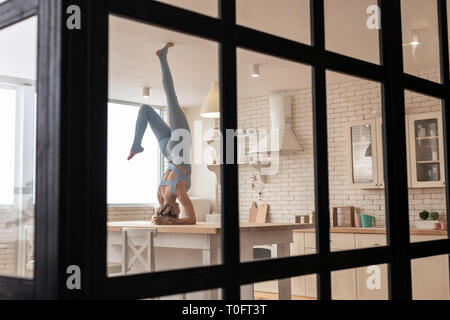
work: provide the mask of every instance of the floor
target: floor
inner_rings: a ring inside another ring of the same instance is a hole
[[[254,294],[254,299],[257,300],[278,300],[278,294],[274,293],[263,292],[259,291],[255,291]],[[298,296],[292,295],[292,300],[317,300],[314,298],[306,297],[302,296]]]

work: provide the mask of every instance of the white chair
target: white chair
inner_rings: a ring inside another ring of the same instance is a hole
[[[122,231],[123,238],[122,253],[123,260],[122,269],[123,274],[128,274],[139,262],[144,272],[151,272],[155,271],[154,237],[157,235],[157,229],[139,228],[124,228]]]
[[[155,271],[154,238],[157,233],[156,227],[152,229],[146,228],[122,228],[122,262],[108,262],[108,272],[109,276],[127,275],[131,273],[150,272]]]

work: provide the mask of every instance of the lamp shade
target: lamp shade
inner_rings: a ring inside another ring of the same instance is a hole
[[[210,90],[203,103],[201,110],[201,116],[205,118],[220,118],[220,104],[219,83],[217,82],[213,82],[211,86]]]

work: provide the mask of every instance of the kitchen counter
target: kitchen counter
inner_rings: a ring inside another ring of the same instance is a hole
[[[366,234],[385,234],[387,229],[379,227],[371,228],[349,227],[331,227],[330,230],[331,233],[343,233]],[[410,235],[426,235],[447,236],[447,230],[439,230],[417,229],[410,229]],[[316,229],[310,228],[305,229],[297,229],[293,231],[295,232],[314,233]]]

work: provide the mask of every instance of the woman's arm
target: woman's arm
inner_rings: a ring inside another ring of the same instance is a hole
[[[177,189],[177,196],[184,209],[184,210],[186,217],[177,219],[177,224],[196,224],[196,218],[194,208],[191,200],[186,191],[186,190],[185,186],[184,188],[180,188],[179,192]]]
[[[157,194],[158,201],[160,205],[161,208],[163,206],[164,202],[164,200],[162,196],[158,193]]]

